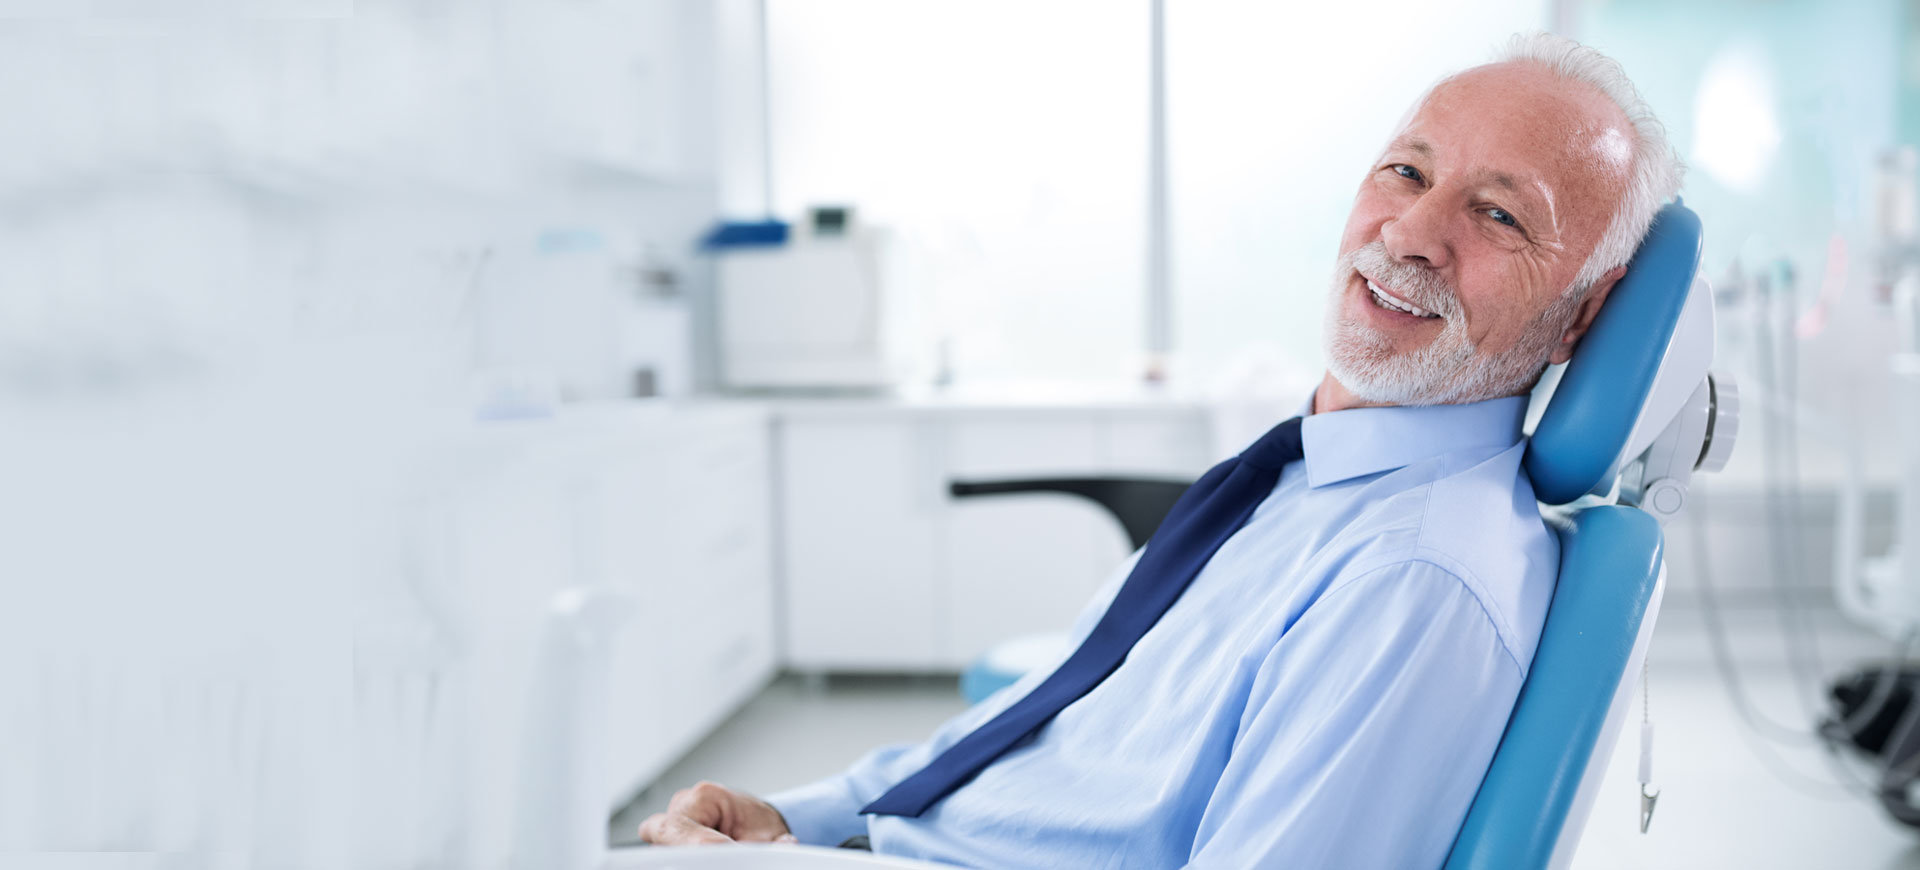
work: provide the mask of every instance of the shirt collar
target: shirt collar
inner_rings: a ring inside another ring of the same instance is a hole
[[[1466,404],[1356,408],[1324,413],[1310,413],[1313,398],[1310,394],[1303,410],[1302,430],[1308,485],[1316,488],[1356,477],[1403,467],[1428,458],[1475,448],[1497,451],[1519,443],[1529,396],[1521,395]]]

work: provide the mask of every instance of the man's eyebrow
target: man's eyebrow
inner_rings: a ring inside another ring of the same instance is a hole
[[[1393,141],[1389,147],[1389,151],[1402,148],[1416,152],[1422,157],[1431,159],[1434,155],[1434,148],[1424,140],[1413,136],[1403,136]]]
[[[1494,171],[1485,176],[1492,183],[1514,195],[1513,205],[1526,216],[1543,216],[1550,222],[1553,218],[1552,204],[1550,200],[1543,200],[1538,190],[1534,187],[1520,184],[1510,173]]]

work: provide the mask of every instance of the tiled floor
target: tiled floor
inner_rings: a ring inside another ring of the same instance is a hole
[[[705,778],[756,794],[764,794],[827,776],[843,768],[874,746],[921,739],[941,722],[965,708],[954,677],[839,677],[811,683],[791,675],[778,679],[613,818],[610,832],[614,843],[633,838],[639,821],[665,807],[673,792]]]
[[[1655,780],[1663,789],[1651,830],[1638,833],[1637,727],[1626,729],[1573,864],[1577,868],[1858,868],[1866,870],[1920,869],[1920,833],[1891,822],[1877,806],[1838,785],[1841,774],[1815,743],[1772,743],[1743,726],[1711,656],[1704,610],[1676,601],[1664,613],[1651,658],[1652,713],[1656,726]],[[835,679],[822,686],[783,676],[613,820],[614,840],[630,839],[639,820],[664,806],[672,791],[704,777],[761,794],[829,774],[880,743],[916,739],[963,707],[951,678]],[[1752,605],[1724,616],[1746,690],[1761,714],[1772,719],[1806,721],[1819,689],[1796,681],[1776,610]],[[1883,652],[1882,644],[1822,608],[1809,613],[1823,674]]]

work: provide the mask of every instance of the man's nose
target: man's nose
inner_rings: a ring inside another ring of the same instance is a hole
[[[1435,268],[1443,268],[1451,261],[1446,216],[1437,198],[1430,193],[1417,198],[1404,212],[1382,224],[1381,236],[1389,254],[1397,260]]]

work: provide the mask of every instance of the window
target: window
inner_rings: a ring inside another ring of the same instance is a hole
[[[953,370],[962,378],[1110,379],[1136,376],[1143,366],[1149,13],[1145,2],[887,2],[883,0],[770,0],[768,10],[769,82],[775,206],[781,215],[796,216],[813,204],[850,204],[860,222],[886,228],[888,293],[903,309],[899,332],[921,383],[937,368],[941,342],[948,343]]]

